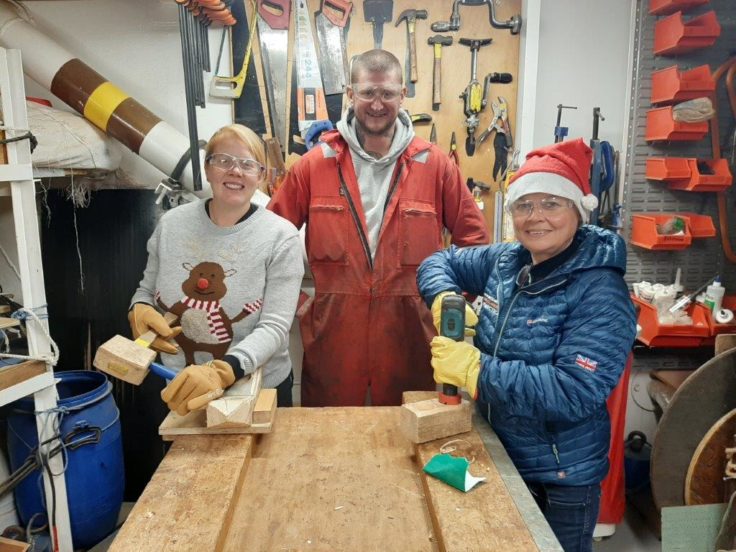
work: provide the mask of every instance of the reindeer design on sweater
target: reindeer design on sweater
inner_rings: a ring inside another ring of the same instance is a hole
[[[171,306],[167,306],[157,293],[156,301],[159,307],[178,316],[182,327],[182,332],[175,339],[185,354],[186,365],[195,363],[194,352],[208,352],[216,359],[221,359],[226,354],[233,337],[232,326],[262,307],[262,299],[246,304],[241,312],[231,319],[221,305],[221,301],[227,294],[226,278],[236,274],[236,269],[226,270],[217,262],[201,262],[193,266],[189,263],[182,263],[183,268],[188,271],[188,276],[181,286],[184,295],[181,300]]]

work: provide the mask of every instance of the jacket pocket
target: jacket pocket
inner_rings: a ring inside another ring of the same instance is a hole
[[[323,263],[347,264],[347,244],[346,235],[350,230],[349,226],[350,222],[348,213],[345,206],[337,203],[329,198],[316,198],[309,206],[309,217],[307,225],[307,234],[309,257],[310,262]]]
[[[437,214],[432,204],[413,200],[401,200],[399,206],[400,211],[399,232],[399,258],[401,266],[417,266],[426,258],[441,248],[440,229],[437,220]]]

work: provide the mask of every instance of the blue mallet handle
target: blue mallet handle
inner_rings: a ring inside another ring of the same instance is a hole
[[[149,368],[154,374],[167,380],[173,380],[179,373],[158,363],[152,362]]]

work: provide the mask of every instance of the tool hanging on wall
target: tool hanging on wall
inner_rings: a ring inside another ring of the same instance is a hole
[[[207,26],[214,20],[227,25],[233,25],[235,21],[226,6],[218,1],[196,2],[188,0],[176,0],[178,7],[179,26],[185,84],[185,95],[193,184],[194,191],[201,191],[202,187],[196,110],[196,106],[205,107],[205,97],[202,73],[210,70]]]
[[[340,94],[344,93],[347,83],[349,69],[348,65],[346,41],[344,31],[352,11],[353,2],[344,0],[323,0],[321,8],[315,15],[315,24],[319,53],[320,69],[322,77],[325,95]]]
[[[222,53],[223,43],[221,43],[215,73],[210,83],[209,95],[213,97],[235,99],[241,96],[245,82],[252,52],[252,45],[255,38],[255,30],[257,21],[256,10],[256,1],[252,0],[251,20],[249,26],[249,35],[246,50],[241,69],[235,76],[229,77],[218,76],[220,61],[220,57]],[[225,35],[223,31],[223,40]]]
[[[436,127],[435,123],[433,123],[431,129],[429,138],[429,142],[436,145],[437,143],[437,138]]]
[[[301,137],[305,138],[310,125],[316,121],[328,120],[328,116],[321,76],[312,34],[308,8],[305,0],[294,0],[296,9],[296,33],[295,56],[297,79],[298,127]]]
[[[568,133],[568,127],[562,127],[561,124],[562,109],[572,109],[577,110],[577,106],[566,106],[562,104],[557,104],[557,114],[556,125],[554,129],[554,143],[558,143],[564,140]]]
[[[598,136],[599,132],[599,122],[605,120],[600,111],[599,107],[593,108],[593,132],[591,140],[589,144],[593,152],[593,158],[590,181],[592,194],[598,199],[598,206],[591,212],[590,219],[590,224],[597,225],[600,214],[608,214],[607,210],[604,210],[604,195],[606,199],[605,203],[610,207],[610,199],[608,193],[615,180],[614,167],[614,152],[613,148],[609,142],[600,140]]]
[[[373,27],[374,49],[382,49],[383,29],[383,24],[392,22],[393,4],[393,0],[364,0],[364,18],[367,23],[371,23]]]
[[[498,181],[498,176],[505,174],[508,163],[508,156],[512,153],[513,139],[508,118],[508,103],[504,97],[499,96],[496,102],[492,102],[493,116],[488,127],[481,133],[478,139],[478,144],[482,143],[492,132],[496,133],[494,140],[494,150],[495,156],[492,174],[494,182]]]
[[[286,111],[287,89],[287,61],[288,39],[291,9],[291,0],[257,0],[258,10],[258,27],[261,49],[261,55],[273,136],[277,137],[282,148],[287,144]]]
[[[515,15],[506,21],[498,21],[495,16],[495,11],[494,0],[454,0],[450,17],[450,21],[439,21],[431,24],[431,29],[435,32],[439,32],[458,31],[460,27],[460,17],[459,8],[461,5],[466,6],[482,6],[487,4],[489,8],[489,19],[492,27],[500,29],[509,29],[512,35],[519,34],[522,24],[522,20],[519,14]]]
[[[407,25],[407,50],[405,58],[405,62],[407,94],[408,97],[415,97],[415,84],[418,79],[416,48],[416,40],[415,36],[416,22],[419,19],[427,19],[428,15],[427,10],[406,9],[402,12],[397,19],[395,26],[396,28],[405,21]]]
[[[484,208],[483,193],[487,193],[491,191],[491,187],[483,182],[476,180],[472,178],[467,178],[466,184],[468,188],[472,194],[478,208],[483,212]]]
[[[459,159],[459,155],[457,151],[456,133],[453,131],[451,135],[450,147],[448,155],[453,160],[455,164],[459,167],[460,164]]]
[[[452,45],[453,41],[452,37],[447,37],[440,35],[435,35],[427,39],[429,44],[433,46],[434,54],[433,79],[433,102],[432,107],[433,111],[438,111],[441,103],[441,59],[443,46],[448,46]]]
[[[475,132],[479,124],[479,114],[485,106],[487,102],[486,96],[487,90],[483,90],[483,88],[477,79],[477,60],[478,50],[482,47],[491,44],[492,39],[476,39],[460,38],[459,43],[470,48],[471,52],[471,75],[470,82],[460,96],[464,101],[464,113],[466,117],[465,123],[468,135],[466,141],[466,154],[471,157],[475,151]]]
[[[269,168],[267,187],[268,196],[272,196],[279,187],[286,174],[286,170],[282,153],[282,149],[276,137],[264,139]]]

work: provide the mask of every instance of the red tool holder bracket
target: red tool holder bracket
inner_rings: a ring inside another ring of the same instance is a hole
[[[715,11],[711,11],[685,22],[682,17],[682,13],[678,12],[657,22],[654,31],[654,54],[665,56],[682,54],[713,45],[716,40],[720,35],[721,27],[717,19]]]
[[[675,121],[673,117],[673,106],[669,106],[652,109],[647,112],[647,118],[645,138],[647,142],[656,141],[694,141],[701,140],[709,131],[708,122],[691,123]]]
[[[654,71],[652,75],[651,103],[655,105],[668,105],[701,97],[709,97],[715,92],[715,83],[712,77],[709,65],[704,65],[688,70],[680,71],[678,66],[674,65],[665,69]]]
[[[646,178],[652,180],[665,182],[670,189],[695,192],[715,192],[722,191],[731,186],[733,178],[729,168],[727,159],[665,158],[648,158],[646,162]]]
[[[707,4],[710,0],[650,0],[648,13],[651,15],[668,15],[678,11],[684,12],[695,7]]]
[[[637,340],[650,347],[683,348],[699,347],[708,344],[711,339],[711,329],[708,316],[705,308],[697,308],[699,305],[692,304],[686,309],[687,313],[692,319],[692,324],[669,325],[660,323],[657,310],[655,306],[632,295],[633,302],[640,307],[639,312],[638,323],[641,328]]]
[[[657,213],[641,213],[632,215],[631,220],[632,222],[630,244],[650,250],[680,250],[691,246],[693,238],[704,238],[715,237],[716,231],[712,220],[709,216],[690,213],[661,214]],[[674,217],[678,217],[685,221],[685,228],[682,234],[660,234],[657,228]]]

